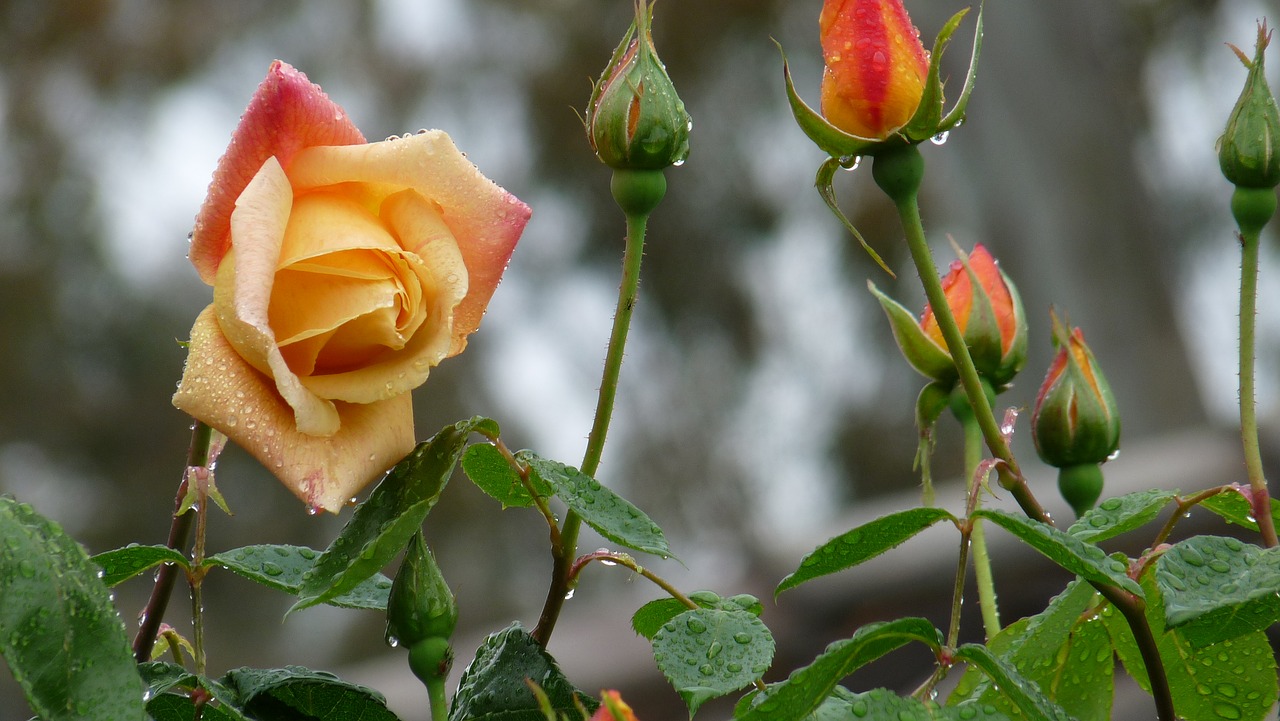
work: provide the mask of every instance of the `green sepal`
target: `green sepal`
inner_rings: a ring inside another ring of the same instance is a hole
[[[975,33],[969,67],[961,93],[955,105],[942,120],[938,128],[938,132],[945,132],[954,128],[963,122],[970,97],[974,88],[984,32],[983,27],[983,20],[984,4],[980,1],[976,24]],[[936,55],[940,56],[942,52],[938,51]]]
[[[786,57],[781,45],[775,42],[782,56],[784,77],[788,99],[794,118],[801,129],[818,147],[832,157],[845,159],[850,163],[853,158],[873,153],[878,149],[890,144],[899,145],[904,143],[895,135],[883,141],[858,136],[844,132],[827,121],[821,114],[814,110],[800,97],[795,89]]]
[[[878,290],[874,283],[868,281],[868,288],[878,300],[888,316],[895,338],[905,358],[917,371],[929,378],[945,383],[953,383],[957,376],[954,364],[947,350],[936,343],[924,332],[915,316],[906,308]]]
[[[945,99],[940,73],[940,63],[942,55],[952,36],[969,9],[965,8],[953,15],[935,38],[933,49],[931,54],[928,73],[920,102],[915,112],[905,125],[898,132],[916,143],[939,134]]]
[[[857,159],[850,160],[846,158],[830,157],[819,166],[815,180],[815,185],[827,206],[846,228],[857,240],[861,246],[882,269],[892,277],[897,277],[877,252],[871,247],[860,233],[847,218],[840,209],[833,189],[833,181],[837,168],[851,168]]]

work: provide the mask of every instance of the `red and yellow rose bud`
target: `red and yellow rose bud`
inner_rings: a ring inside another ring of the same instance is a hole
[[[602,692],[601,704],[595,713],[589,721],[639,721],[629,705],[623,700],[619,692],[612,690]]]
[[[1099,466],[1118,452],[1120,437],[1120,416],[1111,390],[1079,328],[1070,330],[1063,328],[1055,316],[1055,340],[1058,350],[1037,397],[1032,417],[1032,434],[1038,454],[1048,464],[1059,468],[1059,489],[1079,515],[1094,505],[1101,493],[1103,481]]]
[[[1025,363],[1027,350],[1027,326],[1021,300],[1016,288],[984,246],[978,244],[970,254],[954,262],[942,282],[947,301],[979,374],[997,391],[1005,389]],[[956,382],[957,372],[931,308],[927,306],[919,322],[901,305],[879,292],[872,286],[872,290],[887,313],[897,341],[905,357],[917,371],[934,380],[947,384]]]
[[[688,156],[691,121],[655,48],[651,34],[652,4],[644,0],[636,0],[636,19],[616,50],[592,93],[585,119],[589,141],[599,159],[614,170],[660,170],[683,162]]]
[[[929,71],[929,58],[901,0],[826,0],[820,15],[820,38],[825,66],[821,87],[821,112],[828,122],[846,133],[866,139],[883,140],[908,123],[920,105]]]

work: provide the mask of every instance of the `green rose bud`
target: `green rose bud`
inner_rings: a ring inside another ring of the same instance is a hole
[[[1109,386],[1079,328],[1068,330],[1054,317],[1055,339],[1058,350],[1037,397],[1032,417],[1032,433],[1038,453],[1045,462],[1058,468],[1087,463],[1103,463],[1118,450],[1120,437],[1120,417]]]
[[[602,162],[616,170],[658,170],[683,163],[688,156],[691,121],[658,55],[651,36],[652,4],[643,0],[636,0],[636,19],[615,51],[599,82],[595,84],[586,115],[587,133],[593,149]]]
[[[453,633],[458,617],[456,602],[420,532],[410,542],[400,569],[394,580],[388,601],[386,637],[389,644],[401,644],[412,648],[424,639],[433,638],[448,639]]]
[[[1264,68],[1264,52],[1270,41],[1271,34],[1264,22],[1259,25],[1254,58],[1252,62],[1238,47],[1230,46],[1248,70],[1244,88],[1230,116],[1224,133],[1219,140],[1219,163],[1224,176],[1236,186],[1248,188],[1273,188],[1280,184],[1280,117],[1280,112],[1266,80]]]

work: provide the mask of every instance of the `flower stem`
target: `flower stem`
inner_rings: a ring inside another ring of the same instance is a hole
[[[975,568],[979,602],[986,636],[988,640],[1001,629],[991,563],[985,539],[985,531],[981,518],[972,520],[972,531],[970,539]],[[961,421],[964,432],[965,478],[970,485],[970,491],[975,497],[970,505],[976,510],[980,506],[979,497],[981,487],[973,482],[982,458],[982,433],[974,418],[971,416]]]
[[[429,697],[431,717],[432,721],[445,721],[448,717],[448,705],[445,684],[446,679],[442,675],[428,680],[425,684]]]
[[[1270,507],[1269,492],[1261,459],[1256,412],[1255,385],[1255,334],[1260,237],[1261,225],[1241,221],[1240,241],[1242,248],[1242,264],[1240,289],[1239,338],[1240,416],[1241,434],[1248,478],[1252,493],[1253,512],[1266,547],[1277,547],[1278,541]]]
[[[624,211],[627,230],[619,294],[598,395],[596,411],[580,471],[589,476],[594,476],[598,469],[613,410],[630,322],[637,299],[644,242],[648,216],[661,199],[665,186],[662,171],[619,171],[614,172],[611,188],[616,201]],[[574,510],[568,509],[561,527],[559,546],[553,548],[552,580],[533,637],[545,646],[550,638],[565,600],[575,580],[572,571],[582,519]]]
[[[973,520],[967,520],[961,526],[961,538],[954,584],[950,618],[947,639],[947,648],[953,648],[957,646],[959,635],[962,604],[973,526]]]
[[[919,212],[917,195],[923,175],[923,161],[916,146],[908,146],[876,155],[872,173],[878,185],[894,202],[904,229],[910,253],[948,350],[956,364],[960,382],[969,401],[984,440],[996,459],[1001,486],[1010,492],[1027,516],[1049,524],[1053,521],[1032,494],[992,411],[967,348],[945,296],[938,273],[926,241]],[[1173,705],[1168,682],[1153,634],[1145,616],[1145,604],[1121,588],[1093,582],[1094,587],[1121,611],[1133,632],[1150,679],[1159,721],[1174,721]]]
[[[875,157],[873,173],[877,183],[895,203],[905,232],[909,251],[949,352],[956,365],[960,383],[969,400],[984,440],[994,456],[1002,462],[997,465],[1001,485],[1012,494],[1027,515],[1047,522],[1049,517],[1032,494],[1006,441],[983,390],[981,381],[945,295],[938,272],[926,240],[918,206],[918,191],[923,174],[923,160],[917,147],[913,145],[887,151]]]
[[[174,504],[175,510],[167,542],[168,547],[180,551],[186,546],[195,514],[190,511],[180,514],[176,514],[187,494],[189,468],[207,466],[213,428],[197,420],[192,427],[192,436],[184,469]],[[140,627],[133,643],[133,651],[136,662],[141,663],[148,661],[170,597],[180,569],[170,563],[161,566],[155,580],[152,593],[140,616]]]

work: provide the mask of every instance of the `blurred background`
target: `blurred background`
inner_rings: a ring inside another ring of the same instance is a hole
[[[292,1],[0,0],[0,489],[58,521],[94,554],[129,542],[164,543],[190,425],[170,404],[191,322],[212,296],[185,259],[187,233],[230,132],[272,59],[286,59],[324,87],[370,139],[435,127],[445,129],[484,173],[531,205],[535,213],[469,352],[444,363],[415,395],[419,437],[473,413],[497,418],[507,443],[576,465],[586,442],[616,290],[624,227],[575,114],[630,20],[629,0],[442,0]],[[861,169],[836,179],[844,209],[899,276],[892,281],[854,245],[811,188],[822,155],[793,124],[785,100],[776,38],[786,48],[801,95],[817,103],[819,0],[667,0],[658,4],[654,38],[694,121],[690,162],[668,173],[669,193],[651,221],[644,280],[610,441],[599,477],[662,524],[682,560],[653,566],[684,589],[760,595],[780,646],[773,681],[866,621],[918,614],[945,624],[955,534],[919,538],[867,567],[767,600],[808,549],[857,523],[918,501],[912,403],[923,381],[902,362],[867,279],[916,310],[924,305],[892,209]],[[1028,368],[999,405],[1029,407],[1051,355],[1047,318],[1051,304],[1084,329],[1116,392],[1124,420],[1124,454],[1109,467],[1109,493],[1157,486],[1192,488],[1244,479],[1234,439],[1237,252],[1213,147],[1246,74],[1224,42],[1251,52],[1258,18],[1280,22],[1275,0],[1083,0],[991,4],[978,84],[965,124],[942,147],[927,146],[923,214],[941,266],[953,257],[947,241],[987,244],[1019,286],[1033,327]],[[379,614],[319,607],[280,621],[291,600],[220,572],[205,584],[211,670],[294,663],[333,671],[382,690],[405,720],[426,719],[424,699],[399,650],[384,647]],[[428,520],[429,538],[462,604],[459,670],[484,634],[516,620],[534,625],[549,572],[545,525],[529,511],[505,511],[458,478]],[[627,624],[631,611],[661,592],[621,570],[592,567],[567,608],[550,649],[582,688],[619,687],[647,721],[685,713]],[[210,548],[278,542],[325,547],[348,516],[316,518],[239,449],[229,448],[218,466],[219,485],[236,516],[212,518]],[[1272,230],[1263,248],[1259,399],[1269,463],[1276,464],[1280,272]],[[1007,621],[1038,610],[1067,580],[1052,566],[996,538],[997,587]],[[929,668],[910,653],[883,661],[854,683],[912,690]],[[1047,506],[1063,516],[1050,471],[1033,460],[1025,413],[1015,445]],[[927,39],[961,3],[915,0],[909,10]],[[959,474],[959,432],[944,420],[934,464],[940,477]],[[956,94],[969,54],[973,20],[963,25],[944,64]],[[119,586],[116,599],[130,630],[150,588],[145,579]],[[0,721],[30,716],[7,670],[0,669]],[[167,620],[185,630],[181,588]],[[940,501],[956,506],[959,486],[943,486]]]

